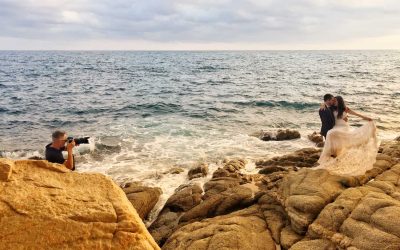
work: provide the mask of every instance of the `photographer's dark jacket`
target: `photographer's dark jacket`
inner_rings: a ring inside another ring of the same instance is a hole
[[[319,113],[321,120],[322,123],[321,130],[320,134],[324,136],[326,139],[327,132],[334,127],[335,123],[335,119],[333,111],[333,107],[327,107],[325,104],[325,108],[319,110]]]
[[[47,145],[46,144],[45,156],[46,160],[53,163],[64,164],[65,160],[62,153],[65,149],[65,147],[58,149],[51,147],[51,143]],[[75,170],[75,162],[74,160],[73,169],[71,170]]]

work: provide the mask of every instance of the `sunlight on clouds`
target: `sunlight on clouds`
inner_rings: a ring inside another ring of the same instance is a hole
[[[96,17],[91,13],[77,13],[79,12],[65,10],[61,12],[62,17],[62,21],[66,23],[85,24],[95,25],[99,25],[100,23]]]
[[[32,48],[51,48],[96,49],[201,49],[290,49],[375,48],[400,48],[399,38],[400,31],[397,27],[400,22],[400,1],[390,0],[246,0],[239,1],[227,0],[117,0],[113,1],[105,0],[0,0],[0,24],[2,28],[0,35],[0,49],[9,48],[25,48],[21,41],[28,41]]]
[[[82,22],[82,20],[80,16],[77,12],[71,11],[62,11],[62,13],[63,21],[69,23],[77,23]]]

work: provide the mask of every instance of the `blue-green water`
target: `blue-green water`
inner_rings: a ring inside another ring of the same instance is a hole
[[[243,157],[254,159],[291,151],[298,148],[312,145],[306,138],[308,133],[319,130],[320,122],[317,112],[322,96],[326,93],[342,95],[351,107],[376,119],[381,137],[390,138],[400,133],[400,51],[267,51],[233,52],[61,52],[54,51],[22,52],[2,51],[0,55],[0,151],[3,156],[16,158],[42,154],[53,130],[60,128],[75,136],[92,136],[91,146],[81,146],[76,151],[78,161],[78,170],[103,172],[121,181],[130,179],[149,180],[162,183],[160,173],[174,165],[181,165],[186,169],[196,162],[203,161],[214,163],[226,157]],[[264,142],[248,135],[262,129],[267,130],[277,128],[297,128],[304,136],[301,140],[282,142]],[[171,177],[170,187],[179,185],[179,181]],[[359,120],[351,118],[352,124],[358,124]]]

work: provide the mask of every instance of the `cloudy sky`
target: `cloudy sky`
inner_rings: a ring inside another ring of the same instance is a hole
[[[233,49],[400,49],[400,0],[200,0],[47,0],[0,0],[0,49],[117,49],[142,50]]]

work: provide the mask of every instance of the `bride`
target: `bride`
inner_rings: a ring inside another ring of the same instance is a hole
[[[335,121],[335,126],[329,131],[328,131],[324,147],[318,162],[320,165],[314,169],[326,169],[334,174],[355,176],[364,174],[368,170],[372,168],[375,162],[378,149],[378,147],[375,124],[372,119],[357,113],[346,107],[344,100],[341,96],[337,96],[335,105],[338,108],[334,111]],[[357,128],[351,128],[347,122],[349,114],[360,117],[368,122],[362,126]]]

